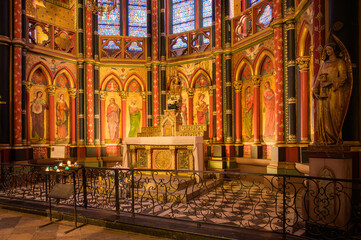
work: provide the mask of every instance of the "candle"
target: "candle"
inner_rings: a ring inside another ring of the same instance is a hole
[[[67,162],[68,167],[69,166],[71,166],[71,161],[69,159]]]

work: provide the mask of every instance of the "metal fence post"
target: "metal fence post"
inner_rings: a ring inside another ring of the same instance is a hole
[[[132,217],[136,216],[135,215],[134,205],[135,207],[134,191],[135,185],[134,180],[135,182],[134,177],[134,169],[131,169],[131,180],[132,184],[131,182],[132,199],[132,206],[131,204],[132,210]]]
[[[82,168],[82,176],[83,192],[83,200],[84,208],[87,208],[87,184],[86,169],[83,165]]]
[[[116,212],[118,215],[120,210],[119,195],[119,170],[117,169],[113,170],[115,171],[115,196],[116,204],[115,202],[116,206]]]
[[[282,221],[283,239],[286,239],[286,176],[283,175],[283,182],[282,186],[283,198],[283,212]]]

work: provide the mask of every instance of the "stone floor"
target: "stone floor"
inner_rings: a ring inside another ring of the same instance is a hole
[[[63,220],[46,226],[42,226],[49,223],[49,218],[37,215],[22,213],[4,209],[0,209],[0,240],[41,240],[60,239],[73,240],[77,239],[86,240],[86,239],[93,240],[123,239],[132,240],[152,240],[150,239],[165,240],[169,238],[163,238],[136,233],[111,229],[99,226],[87,225],[76,229],[67,233],[66,232],[74,228],[74,224],[75,223]]]

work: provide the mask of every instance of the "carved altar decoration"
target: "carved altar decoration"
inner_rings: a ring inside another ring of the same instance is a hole
[[[312,93],[313,97],[316,101],[316,107],[315,111],[317,115],[316,122],[316,131],[318,138],[315,140],[314,145],[342,145],[342,129],[348,108],[352,91],[353,80],[351,60],[346,48],[340,40],[333,33],[332,36],[335,39],[336,43],[330,43],[326,44],[322,57],[323,61],[314,84]]]
[[[182,123],[181,110],[181,106],[186,101],[182,97],[181,93],[182,87],[179,74],[177,72],[177,75],[171,79],[171,82],[169,90],[167,93],[167,101],[166,110],[164,110],[164,115],[161,116],[160,123],[160,127],[142,127],[141,133],[138,133],[138,137],[148,137],[171,136],[201,136],[205,139],[209,138],[208,128],[207,125],[185,125]]]
[[[207,125],[183,125],[181,114],[181,107],[185,100],[181,95],[182,87],[178,73],[172,80],[167,95],[167,104],[164,113],[161,117],[159,127],[142,127],[141,133],[138,133],[137,138],[126,138],[123,142],[123,167],[134,166],[138,168],[157,169],[197,170],[204,170],[204,156],[203,147],[204,139],[208,139],[208,129]]]

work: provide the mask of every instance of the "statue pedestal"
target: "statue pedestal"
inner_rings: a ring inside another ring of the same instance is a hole
[[[342,229],[346,228],[351,215],[352,182],[337,180],[338,179],[343,179],[352,180],[352,153],[349,146],[310,146],[306,152],[309,157],[309,174],[311,177],[330,178],[334,180],[316,179],[308,180],[309,187],[308,206],[308,223],[310,224],[319,225],[326,224],[331,227]]]

